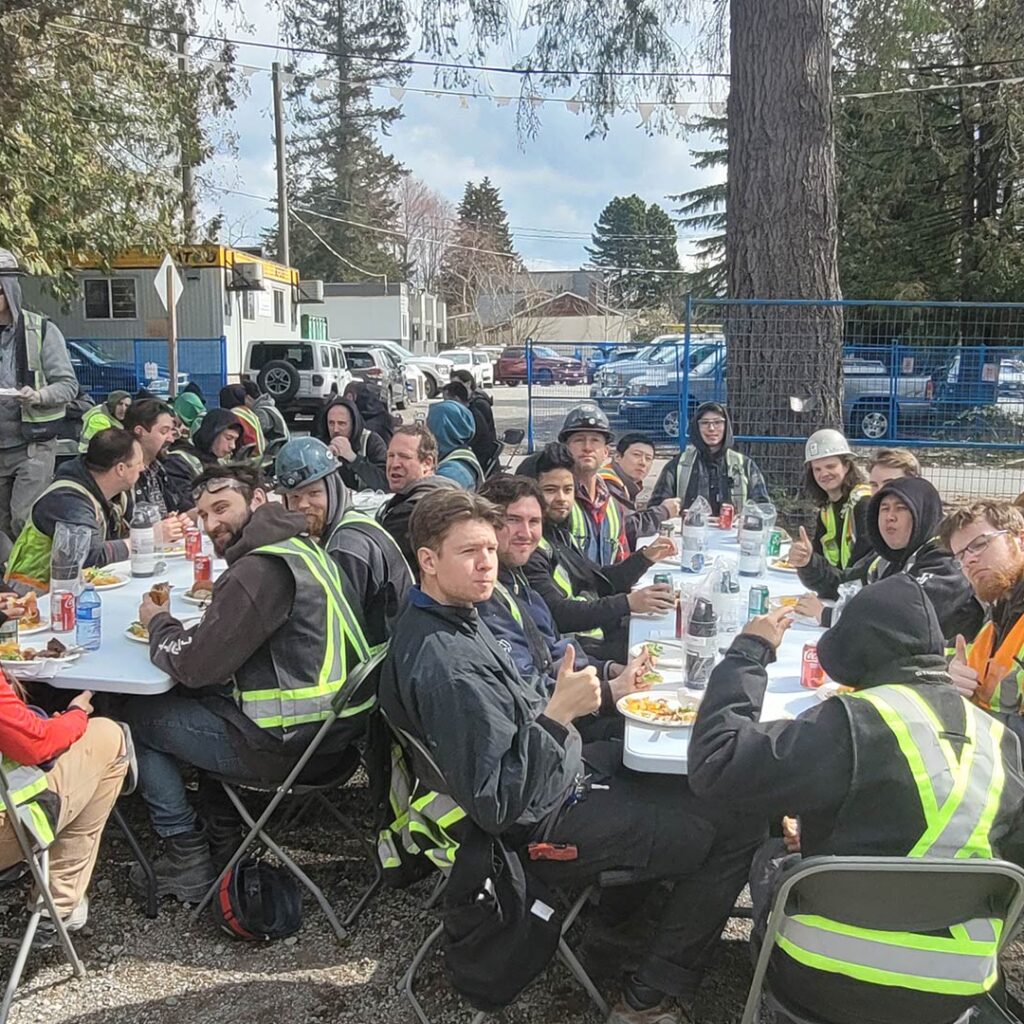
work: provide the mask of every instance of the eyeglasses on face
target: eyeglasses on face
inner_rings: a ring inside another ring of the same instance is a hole
[[[957,567],[962,569],[965,556],[980,556],[988,547],[995,538],[1012,532],[1006,529],[984,533],[978,536],[958,552],[954,552],[953,557],[954,563]]]
[[[723,419],[718,418],[714,419],[702,419],[698,421],[699,426],[709,428],[724,428],[726,421]]]

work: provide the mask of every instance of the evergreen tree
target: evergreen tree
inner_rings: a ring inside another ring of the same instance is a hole
[[[382,275],[396,280],[406,276],[396,238],[379,230],[397,228],[396,186],[404,172],[402,166],[382,149],[376,137],[402,116],[400,107],[377,105],[371,84],[401,84],[408,72],[384,59],[404,54],[408,42],[401,0],[354,0],[340,5],[332,0],[283,0],[290,43],[297,48],[330,49],[332,53],[311,70],[296,70],[291,99],[296,100],[295,129],[288,138],[289,200],[294,212],[291,223],[291,262],[309,276],[342,281],[357,281]]]
[[[607,269],[606,280],[610,290],[611,301],[627,308],[648,308],[662,304],[672,293],[677,284],[675,274],[657,274],[656,270],[675,271],[680,268],[676,248],[676,228],[668,214],[657,203],[648,204],[636,194],[626,197],[615,197],[603,210],[592,235],[593,247],[586,248],[594,267]]]

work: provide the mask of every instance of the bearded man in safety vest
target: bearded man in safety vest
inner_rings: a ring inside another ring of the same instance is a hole
[[[76,397],[79,388],[63,335],[56,325],[39,314],[24,309],[17,261],[10,251],[0,248],[0,530],[13,540],[25,524],[31,505],[53,477],[58,427],[64,417],[66,404]]]
[[[667,463],[659,477],[651,497],[652,505],[671,497],[677,497],[685,510],[700,496],[709,502],[713,514],[717,516],[723,503],[732,504],[737,514],[747,501],[766,503],[770,500],[763,475],[754,460],[735,450],[731,417],[725,406],[716,402],[707,402],[697,408],[689,425],[687,445],[682,452]]]
[[[187,798],[178,761],[208,772],[274,782],[284,779],[328,715],[354,667],[369,657],[369,647],[352,606],[354,597],[336,564],[306,533],[306,517],[270,501],[259,475],[250,468],[221,466],[208,468],[195,482],[193,493],[199,518],[227,568],[214,583],[209,606],[201,622],[187,627],[147,594],[137,617],[148,633],[151,660],[179,685],[164,695],[129,698],[121,714],[133,724],[139,767],[139,788],[155,831],[164,840],[165,852],[154,864],[159,893],[197,902],[215,879],[215,863],[228,858],[238,844],[238,818],[231,813],[219,786],[202,777],[199,794],[205,820],[202,825]],[[311,777],[337,766],[338,757],[363,730],[365,714],[342,717],[309,762]],[[373,707],[375,692],[351,694],[347,708]],[[146,878],[138,868],[132,874],[132,883],[144,890]]]
[[[821,666],[832,680],[853,687],[790,720],[760,721],[767,670],[790,622],[785,608],[750,621],[711,675],[689,746],[689,784],[694,793],[737,814],[751,811],[770,820],[788,816],[788,847],[806,856],[822,855],[927,858],[1000,858],[1017,851],[1024,783],[1019,740],[1010,730],[963,698],[949,682],[941,628],[930,600],[917,579],[902,573],[882,580],[857,594],[816,647]],[[842,1024],[905,1024],[910,1021],[958,1021],[998,983],[999,922],[987,918],[962,921],[949,931],[922,933],[857,927],[857,922],[795,913],[787,908],[772,956],[772,990],[800,1017]],[[772,894],[786,861],[752,875],[756,935],[763,933]]]
[[[983,501],[956,509],[942,523],[939,530],[940,541],[950,550],[977,597],[987,607],[986,622],[972,643],[967,644],[962,636],[956,638],[955,654],[950,664],[950,674],[957,689],[977,705],[997,715],[1024,741],[1024,720],[1021,716],[1024,691],[1024,511],[1007,503]]]

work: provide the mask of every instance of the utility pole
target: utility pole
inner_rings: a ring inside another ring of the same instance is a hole
[[[287,187],[287,172],[285,156],[285,142],[281,76],[280,63],[275,61],[272,65],[274,127],[275,137],[277,184],[278,230],[278,261],[285,266],[290,266],[290,244]]]
[[[198,112],[190,109],[188,115],[183,115],[179,133],[182,196],[183,244],[192,245],[195,240],[196,216],[196,202],[192,158],[194,143],[194,135],[197,130]],[[189,65],[187,50],[187,33],[179,30],[177,37],[178,68],[183,81],[187,80]],[[189,124],[188,116],[192,118]]]

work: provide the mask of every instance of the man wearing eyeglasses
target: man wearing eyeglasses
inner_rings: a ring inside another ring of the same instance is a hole
[[[738,514],[747,500],[766,504],[769,500],[766,483],[757,463],[733,449],[733,430],[730,416],[725,406],[715,402],[707,402],[698,407],[689,426],[687,445],[681,453],[666,464],[654,488],[649,504],[655,505],[667,498],[677,497],[685,510],[699,497],[703,497],[711,504],[712,514],[718,516],[722,504],[732,504]]]
[[[963,636],[956,638],[956,652],[950,665],[952,682],[962,694],[1006,721],[1020,737],[1024,738],[1024,720],[1021,715],[1024,686],[1024,512],[1010,504],[991,501],[982,501],[956,509],[943,522],[939,531],[940,539],[950,550],[977,597],[988,609],[987,620],[972,644],[967,644]]]
[[[306,534],[307,517],[270,501],[263,480],[251,468],[222,466],[207,468],[192,488],[199,518],[227,568],[214,583],[211,601],[201,622],[187,627],[147,594],[137,618],[149,632],[150,659],[179,685],[161,696],[128,698],[121,714],[132,726],[139,767],[139,788],[155,831],[164,841],[164,854],[154,863],[159,893],[192,903],[200,899],[238,843],[238,820],[218,785],[201,775],[199,798],[202,822],[189,802],[178,762],[209,772],[272,782],[283,780],[328,716],[353,667],[368,658],[368,646],[351,605],[355,599],[334,561]],[[310,778],[336,767],[338,756],[364,728],[365,715],[353,714],[340,720],[310,760]],[[347,708],[369,710],[375,693],[361,690],[350,697]],[[145,877],[136,867],[132,883],[144,890]]]

